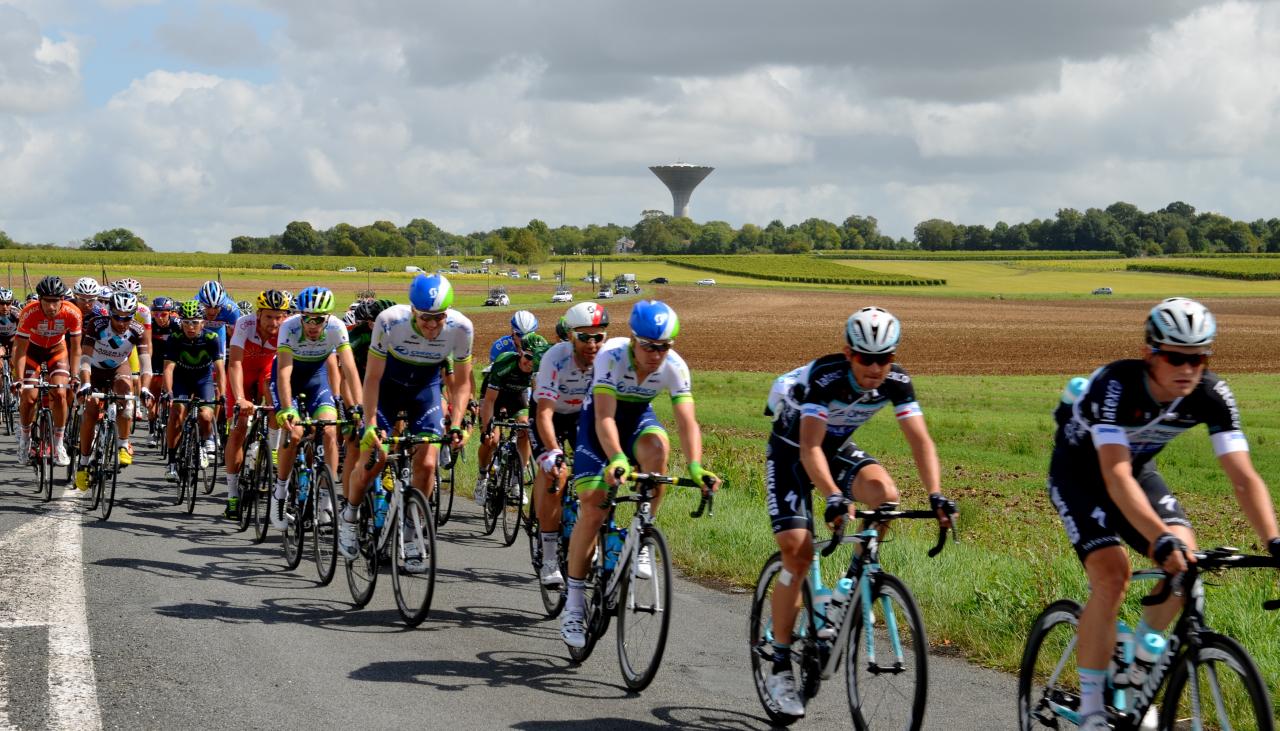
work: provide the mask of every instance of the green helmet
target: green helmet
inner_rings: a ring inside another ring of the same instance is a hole
[[[541,358],[550,347],[551,344],[542,336],[536,333],[530,333],[522,338],[522,342],[524,350],[533,353],[533,365],[534,371],[538,369]]]
[[[179,310],[180,317],[184,319],[203,319],[203,307],[199,301],[195,300],[189,300],[181,304]]]

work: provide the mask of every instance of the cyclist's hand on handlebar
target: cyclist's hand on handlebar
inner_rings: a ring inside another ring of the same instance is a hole
[[[824,520],[830,529],[835,530],[850,516],[854,506],[852,501],[845,497],[843,494],[838,493],[827,497],[826,502],[826,507],[824,513]]]
[[[543,453],[538,459],[539,464],[542,470],[549,474],[553,474],[557,472],[561,465],[556,461],[564,455],[561,449],[550,449]]]
[[[454,426],[449,429],[449,445],[451,449],[456,450],[461,449],[466,443],[469,437],[469,433],[465,430],[458,426]]]
[[[1194,557],[1190,555],[1181,539],[1171,533],[1163,533],[1153,542],[1151,550],[1151,558],[1166,572],[1172,575],[1186,572],[1189,562],[1194,562]]]
[[[282,410],[277,413],[277,421],[280,426],[287,426],[290,422],[299,418],[299,413],[296,408],[291,407],[286,409]]]
[[[958,510],[955,501],[947,498],[941,492],[929,494],[930,507],[937,514],[940,525],[945,528],[952,528],[952,516],[957,514]]]
[[[254,407],[254,403],[246,398],[241,398],[237,400],[236,405],[240,410],[245,411],[251,411]]]
[[[618,453],[612,457],[606,467],[604,476],[607,485],[612,486],[626,480],[631,474],[631,469],[630,462],[624,453]]]
[[[722,481],[716,474],[703,468],[700,462],[694,461],[689,463],[688,468],[689,475],[694,481],[699,483],[704,494],[709,492],[713,493],[717,491]]]
[[[379,431],[376,425],[371,424],[366,426],[361,437],[360,445],[361,449],[375,449],[379,448],[381,443]]]

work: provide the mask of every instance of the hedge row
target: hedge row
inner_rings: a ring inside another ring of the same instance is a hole
[[[929,279],[905,275],[874,272],[798,255],[730,255],[726,256],[668,257],[667,263],[697,270],[772,281],[857,286],[934,286],[947,284],[945,279]]]

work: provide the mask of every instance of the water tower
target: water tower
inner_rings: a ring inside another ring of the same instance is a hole
[[[673,200],[673,216],[680,217],[689,217],[688,211],[690,198],[693,191],[715,168],[678,162],[670,165],[653,166],[649,168],[670,190]]]

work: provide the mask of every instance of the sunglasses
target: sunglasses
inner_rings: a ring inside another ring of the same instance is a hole
[[[443,312],[438,313],[420,312],[416,312],[415,315],[418,320],[426,322],[443,322],[447,317],[447,313]]]
[[[316,325],[325,324],[328,320],[328,315],[321,315],[319,316],[304,316],[302,319],[305,324]]]
[[[602,333],[591,334],[587,333],[575,333],[577,340],[584,343],[601,343],[606,338],[606,334]]]
[[[647,352],[656,353],[665,353],[671,350],[673,346],[673,342],[669,341],[663,342],[658,342],[637,338],[638,345]]]
[[[127,314],[119,315],[113,313],[110,318],[116,321],[129,321],[134,318],[134,314]]]
[[[1195,369],[1207,363],[1207,362],[1212,353],[1196,353],[1192,354],[1162,350],[1158,349],[1152,349],[1152,353],[1161,357],[1170,365],[1174,367],[1179,367],[1190,364]]]
[[[887,365],[895,361],[896,353],[873,354],[859,353],[854,353],[854,359],[860,364],[866,366],[878,365],[880,366]]]
[[[530,352],[521,352],[520,355],[521,359],[533,360],[534,354]]]

